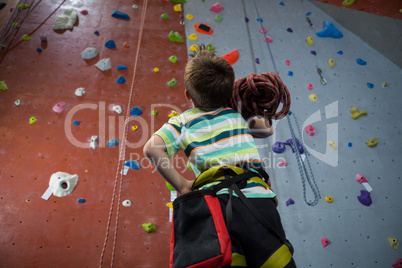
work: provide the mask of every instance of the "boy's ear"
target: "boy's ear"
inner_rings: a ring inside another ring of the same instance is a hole
[[[186,90],[184,91],[186,99],[189,101],[191,101],[192,100],[190,95],[188,91]]]

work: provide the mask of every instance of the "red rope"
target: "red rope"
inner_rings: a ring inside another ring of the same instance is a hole
[[[291,101],[289,92],[286,86],[281,79],[276,73],[272,72],[270,73],[262,73],[258,75],[253,73],[246,76],[235,81],[229,106],[240,113],[247,120],[252,117],[257,116],[265,116],[271,126],[272,124],[271,118],[276,120],[284,118],[289,112]],[[282,100],[283,105],[279,113],[277,110]],[[265,109],[268,113],[264,113]]]

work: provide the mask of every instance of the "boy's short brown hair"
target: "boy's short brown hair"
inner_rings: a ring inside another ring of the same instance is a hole
[[[235,77],[232,66],[225,60],[217,55],[213,52],[206,49],[204,45],[201,45],[199,50],[195,53],[191,55],[191,60],[190,58],[186,65],[184,78],[185,86],[191,97],[195,107],[208,108],[217,108],[226,106],[231,96]]]

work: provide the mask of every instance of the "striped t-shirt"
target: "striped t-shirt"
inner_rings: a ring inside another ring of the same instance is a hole
[[[251,163],[263,169],[263,164],[257,148],[246,121],[239,113],[230,108],[208,109],[195,108],[186,111],[180,115],[172,118],[159,129],[155,134],[159,135],[164,141],[167,148],[167,153],[170,158],[180,150],[184,151],[197,178],[204,171],[214,166],[221,165],[233,165]]]

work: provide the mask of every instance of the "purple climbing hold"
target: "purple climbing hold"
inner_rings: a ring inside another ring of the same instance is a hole
[[[292,33],[293,31],[291,28],[287,28],[287,32]]]
[[[116,48],[115,42],[113,40],[109,40],[105,43],[105,47],[109,48],[110,49]]]
[[[282,153],[284,152],[286,148],[285,149],[285,144],[281,142],[275,142],[272,146],[272,150],[276,153]]]
[[[117,83],[122,84],[126,82],[125,78],[121,75],[118,77]]]
[[[255,61],[257,64],[260,64],[260,62],[259,58],[256,58]]]
[[[330,20],[325,20],[323,23],[323,28],[324,28],[321,32],[317,32],[316,35],[319,37],[326,38],[324,37],[329,37],[333,38],[338,39],[343,37],[343,35]]]
[[[312,50],[310,53],[314,55],[317,55],[316,51]]]
[[[366,206],[370,206],[372,204],[372,200],[369,192],[365,190],[361,190],[361,195],[357,197],[360,203]]]
[[[249,20],[246,16],[245,18],[245,22],[248,23],[249,21]]]
[[[298,147],[298,149],[300,153],[301,154],[305,153],[304,152],[303,146],[301,142],[296,138],[296,142]],[[294,154],[295,150],[293,147],[293,143],[292,139],[289,139],[283,144],[288,145],[292,148],[292,151]]]
[[[286,206],[288,206],[292,204],[294,204],[294,200],[290,198],[286,201]]]
[[[120,11],[115,10],[111,15],[113,17],[123,19],[130,19],[129,15],[127,15],[127,14]]]

